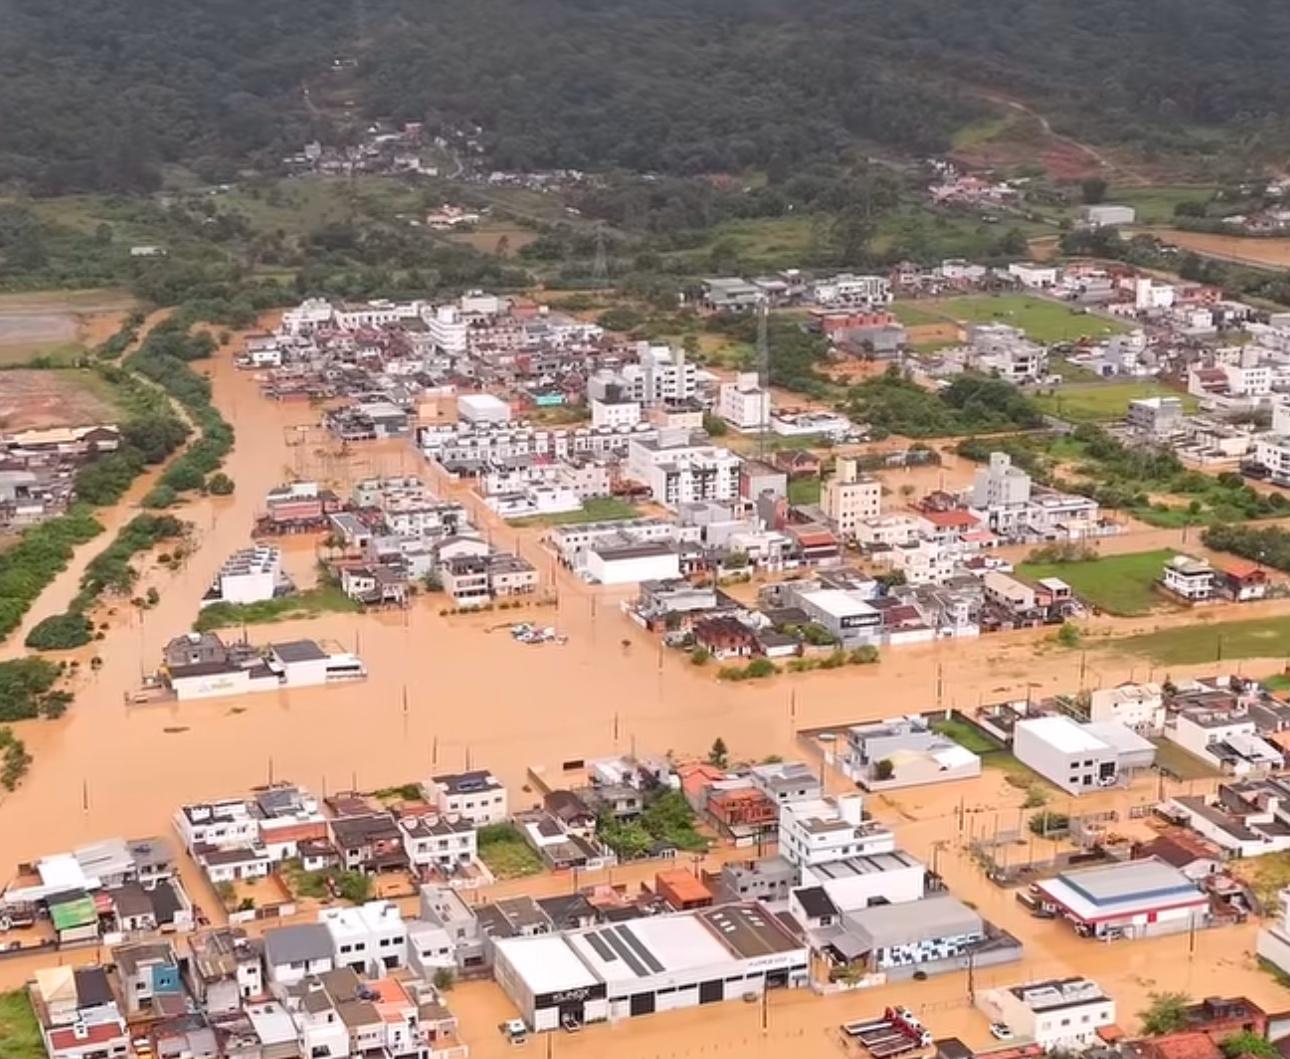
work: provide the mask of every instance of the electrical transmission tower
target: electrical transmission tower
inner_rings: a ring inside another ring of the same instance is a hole
[[[601,289],[609,286],[609,275],[603,225],[598,223],[595,228],[595,249],[592,270],[592,280],[594,288]]]
[[[764,461],[766,453],[767,437],[769,430],[769,408],[770,362],[768,332],[768,305],[763,302],[759,308],[756,342],[758,385],[761,392],[760,417],[757,452],[759,461]]]

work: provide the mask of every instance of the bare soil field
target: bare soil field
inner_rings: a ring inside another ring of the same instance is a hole
[[[69,354],[101,342],[119,328],[134,300],[127,292],[112,290],[89,290],[21,293],[0,296],[0,363],[20,363],[37,356]]]
[[[0,373],[0,428],[9,431],[65,426],[83,426],[112,421],[119,414],[109,390],[99,377],[83,370],[35,370],[17,369]]]
[[[1261,267],[1290,268],[1290,238],[1255,238],[1196,232],[1167,228],[1150,228],[1149,232],[1161,239],[1178,247],[1222,260]]]
[[[516,224],[499,221],[477,225],[474,230],[455,233],[448,236],[450,241],[469,246],[484,253],[496,253],[502,239],[506,239],[506,257],[513,257],[523,247],[536,240],[539,234],[529,228]]]

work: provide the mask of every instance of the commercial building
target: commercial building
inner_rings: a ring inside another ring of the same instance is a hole
[[[1095,228],[1133,224],[1137,214],[1133,207],[1129,206],[1110,204],[1096,204],[1081,207],[1081,220],[1085,226]]]
[[[676,546],[664,543],[643,543],[641,544],[595,545],[585,553],[583,567],[588,578],[595,583],[611,585],[645,581],[674,579],[680,577],[680,558]]]
[[[600,1021],[612,1021],[756,995],[769,988],[804,986],[808,977],[808,951],[781,926],[775,916],[758,904],[734,904],[669,915],[657,915],[570,933],[496,939],[494,975],[531,1029],[542,1031]]]
[[[1024,985],[988,991],[982,995],[980,1005],[992,1020],[1007,1025],[1015,1037],[1033,1042],[1046,1050],[1081,1050],[1098,1042],[1097,1029],[1113,1025],[1115,1021],[1116,1004],[1097,984],[1081,976],[1029,983]]]
[[[492,394],[483,393],[479,394],[462,394],[457,399],[458,418],[471,424],[488,423],[500,424],[509,422],[511,418],[511,409],[509,404]]]
[[[1080,935],[1106,940],[1114,938],[1136,938],[1179,932],[1206,925],[1210,917],[1208,895],[1180,870],[1155,857],[1065,872],[1034,884],[1041,902],[1069,920]]]
[[[834,588],[818,588],[799,591],[793,594],[797,604],[810,616],[811,620],[823,626],[842,644],[848,647],[881,642],[883,615],[859,590]]]
[[[1151,743],[1117,721],[1080,724],[1063,714],[1020,720],[1013,729],[1013,752],[1020,761],[1069,794],[1079,795],[1115,786],[1127,780],[1135,770],[1150,767],[1154,759],[1155,748]]]
[[[760,287],[739,277],[713,277],[702,280],[702,301],[705,307],[718,312],[748,312],[760,307],[766,300],[766,294]]]

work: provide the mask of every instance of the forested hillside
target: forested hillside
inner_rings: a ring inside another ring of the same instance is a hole
[[[136,190],[156,185],[163,162],[183,162],[209,177],[247,162],[265,164],[326,125],[302,91],[340,54],[358,58],[352,81],[356,116],[421,119],[454,127],[476,121],[499,166],[623,167],[684,173],[797,163],[860,141],[914,154],[945,150],[955,130],[983,113],[982,91],[1005,93],[1038,106],[1061,127],[1106,143],[1129,143],[1149,152],[1211,149],[1217,137],[1249,154],[1284,149],[1290,101],[1290,4],[1276,0],[661,0],[129,0],[0,0],[0,181],[21,180],[42,194],[86,188]]]

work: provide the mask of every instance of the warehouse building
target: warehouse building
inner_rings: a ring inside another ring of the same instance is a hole
[[[1020,761],[1069,794],[1076,796],[1127,783],[1135,771],[1149,767],[1154,760],[1155,748],[1151,743],[1118,721],[1106,721],[1081,724],[1064,715],[1052,715],[1019,721],[1013,729],[1013,752]]]
[[[1041,903],[1071,921],[1080,935],[1102,939],[1146,937],[1183,931],[1209,925],[1209,897],[1180,870],[1159,859],[1153,857],[1067,872],[1035,884]]]
[[[808,952],[762,905],[746,903],[643,918],[570,933],[499,939],[495,942],[495,977],[529,1026],[538,1031],[627,1018],[761,994],[767,988],[803,986],[808,979]]]

